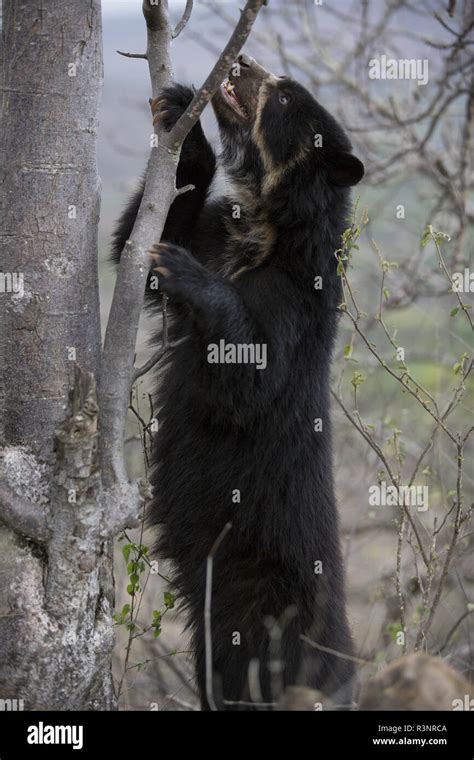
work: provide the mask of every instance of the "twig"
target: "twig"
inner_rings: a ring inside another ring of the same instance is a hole
[[[132,379],[132,384],[136,382],[137,379],[145,374],[153,368],[160,360],[168,350],[173,349],[177,347],[188,340],[188,335],[178,340],[161,346],[150,358],[145,364],[140,367],[135,369]]]
[[[331,389],[331,394],[342,410],[345,415],[379,457],[384,466],[391,481],[398,488],[398,484],[389,463],[382,450],[371,436],[360,426],[347,409],[342,399]],[[428,560],[421,537],[419,533],[413,517],[403,499],[403,508],[414,533],[416,537],[423,560],[426,567],[428,566]]]
[[[346,654],[325,646],[319,644],[315,642],[305,635],[300,633],[300,639],[312,647],[320,651],[333,655],[342,659],[350,661],[360,665],[364,665],[373,664],[369,661],[350,655]]]
[[[247,706],[255,708],[273,708],[278,706],[278,703],[270,702],[255,702],[241,701],[223,700],[223,704],[230,706]]]
[[[451,286],[452,291],[455,293],[459,304],[459,308],[464,312],[472,329],[474,329],[474,325],[469,310],[468,305],[464,304],[457,289],[455,289],[451,274],[448,269],[442,253],[438,238],[431,225],[428,226],[431,239],[433,240],[437,253],[440,265]]]
[[[178,37],[185,27],[189,20],[193,9],[193,0],[187,0],[184,12],[181,19],[175,28],[172,34],[172,38],[174,39]]]
[[[130,53],[117,50],[116,52],[121,55],[128,58],[143,59],[148,60],[147,54],[145,53]]]
[[[453,531],[446,555],[437,589],[433,600],[428,618],[424,629],[420,628],[415,645],[415,651],[419,648],[422,639],[427,633],[433,620],[440,601],[442,592],[448,573],[453,555],[459,536],[462,524],[463,490],[462,482],[463,470],[463,449],[461,444],[458,444],[457,451],[457,472],[456,495],[456,511]]]
[[[441,655],[446,648],[455,632],[459,626],[469,615],[473,614],[474,610],[470,609],[463,613],[463,614],[456,622],[452,627],[448,633],[444,642],[440,649]]]
[[[196,186],[192,184],[188,184],[180,188],[176,189],[176,197],[178,197],[186,193],[194,190]]]
[[[212,608],[212,587],[213,565],[214,557],[222,542],[233,525],[229,522],[224,527],[214,543],[207,558],[206,571],[205,605],[204,610],[205,632],[205,654],[206,696],[211,711],[217,711],[213,693],[213,670],[212,647],[211,606]]]
[[[199,711],[199,707],[188,702],[180,698],[175,695],[167,695],[166,697],[169,701],[174,703],[188,711]]]
[[[396,572],[395,581],[396,591],[399,603],[400,619],[401,630],[403,635],[402,655],[406,654],[407,648],[407,635],[405,615],[405,601],[403,596],[401,580],[402,553],[403,547],[403,540],[405,525],[405,513],[403,513],[399,522],[397,546]]]
[[[247,39],[260,9],[265,4],[265,0],[247,0],[238,22],[226,46],[211,72],[197,92],[192,102],[169,133],[166,143],[171,150],[176,149],[183,141],[200,116],[205,107],[213,96],[227,74],[231,66]]]

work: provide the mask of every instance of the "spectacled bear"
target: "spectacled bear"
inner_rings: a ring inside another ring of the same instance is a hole
[[[339,703],[350,701],[353,669],[332,471],[329,376],[341,294],[335,254],[350,211],[350,187],[363,178],[364,166],[351,152],[351,143],[335,119],[298,83],[286,77],[277,77],[243,54],[212,101],[221,136],[226,191],[221,198],[210,193],[217,161],[199,123],[192,130],[182,148],[176,186],[194,185],[195,189],[176,198],[169,212],[161,243],[155,247],[154,271],[159,273],[160,291],[168,295],[172,321],[169,339],[188,338],[171,351],[158,383],[159,430],[154,445],[150,522],[158,528],[157,553],[173,561],[177,588],[188,611],[196,670],[203,709],[262,709],[278,700],[285,686],[303,684],[322,691]],[[171,129],[193,98],[192,89],[177,84],[165,90],[154,105],[166,129]],[[229,521],[232,526],[213,558],[211,637],[205,635],[206,560],[217,537]],[[114,255],[117,260],[130,234],[141,198],[140,189],[123,214],[115,234]],[[206,680],[206,661],[213,676]]]

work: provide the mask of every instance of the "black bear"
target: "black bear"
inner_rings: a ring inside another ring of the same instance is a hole
[[[304,684],[331,695],[338,704],[350,702],[352,676],[351,639],[346,618],[343,570],[332,474],[329,378],[341,293],[336,254],[350,210],[350,189],[364,174],[363,164],[352,154],[349,140],[337,122],[298,82],[272,74],[243,54],[212,101],[223,145],[222,164],[227,177],[224,197],[213,197],[210,190],[216,170],[216,158],[198,123],[183,145],[177,176],[177,187],[193,183],[196,189],[178,197],[172,205],[152,267],[159,274],[160,290],[168,295],[172,319],[170,338],[188,337],[170,353],[158,383],[159,431],[154,444],[153,497],[149,521],[158,527],[157,552],[175,563],[174,580],[188,612],[202,709],[265,709],[278,701],[285,686]],[[165,90],[154,106],[166,129],[170,129],[194,97],[191,89],[177,84]],[[133,226],[141,196],[140,190],[124,213],[115,234],[114,255],[117,260]],[[214,555],[209,637],[205,624],[206,559],[227,522],[232,526]]]

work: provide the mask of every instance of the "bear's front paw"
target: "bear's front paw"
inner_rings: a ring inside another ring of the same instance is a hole
[[[168,243],[160,243],[153,246],[150,253],[154,263],[152,269],[160,275],[159,285],[161,290],[176,302],[187,301],[191,303],[198,300],[209,277],[207,270],[184,248]]]
[[[159,96],[151,101],[151,108],[153,116],[153,124],[161,123],[166,131],[170,131],[190,104],[194,96],[192,89],[183,85],[176,84],[164,89]]]

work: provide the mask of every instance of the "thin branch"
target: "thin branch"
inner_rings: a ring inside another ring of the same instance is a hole
[[[474,329],[474,325],[469,310],[468,305],[463,302],[458,291],[454,286],[454,282],[445,262],[437,236],[431,225],[429,224],[430,236],[434,243],[437,253],[440,265],[451,286],[452,291],[455,293],[459,304],[459,308],[464,312],[471,328]]]
[[[188,702],[174,695],[167,695],[167,699],[187,711],[199,711],[199,707]]]
[[[186,193],[195,189],[195,185],[192,184],[188,184],[184,186],[176,189],[176,193],[175,197],[178,197]]]
[[[331,394],[338,404],[345,415],[375,452],[383,464],[393,484],[398,488],[399,485],[393,473],[389,463],[382,450],[375,441],[357,422],[347,409],[342,399],[331,389]],[[402,506],[417,540],[419,547],[425,566],[428,567],[428,558],[426,554],[422,540],[412,515],[407,506],[404,499]]]
[[[448,633],[444,642],[440,649],[440,653],[443,653],[448,645],[452,637],[457,629],[464,620],[474,612],[474,609],[469,609],[464,612],[452,627]]]
[[[405,614],[405,602],[402,589],[401,575],[402,561],[403,540],[405,527],[405,522],[406,514],[402,513],[399,523],[397,544],[396,567],[395,583],[397,596],[399,604],[400,618],[401,631],[403,635],[403,639],[402,654],[405,655],[407,650],[407,634]]]
[[[212,602],[212,587],[213,565],[214,557],[222,542],[233,525],[229,522],[223,528],[213,545],[207,558],[204,618],[205,626],[205,660],[206,682],[206,696],[211,711],[217,711],[213,693],[213,669],[212,646],[211,612]]]
[[[265,0],[248,0],[242,12],[239,20],[227,44],[208,77],[200,88],[189,106],[168,135],[167,144],[171,149],[181,145],[190,130],[200,117],[202,112],[219,87],[246,41],[262,5],[266,4]]]
[[[125,57],[130,58],[141,59],[148,60],[147,54],[145,53],[130,53],[117,50],[116,52],[121,55]]]
[[[47,525],[47,520],[48,514],[44,505],[32,502],[18,494],[5,483],[0,483],[0,520],[13,531],[39,543],[46,543],[50,537],[50,532]]]
[[[181,19],[175,28],[172,34],[173,39],[177,38],[183,30],[187,24],[190,18],[193,8],[193,0],[187,0],[184,12]]]
[[[160,360],[168,350],[173,349],[185,342],[188,338],[188,336],[184,336],[184,337],[171,343],[163,344],[150,358],[144,365],[135,369],[132,379],[132,384],[136,382],[137,379],[145,374],[153,368]]]
[[[177,158],[155,148],[151,150],[142,202],[132,231],[122,253],[107,326],[103,351],[101,395],[100,399],[102,444],[101,448],[103,484],[109,490],[120,489],[127,481],[123,452],[123,442],[133,370],[133,364],[139,320],[142,309],[149,261],[148,252],[156,236],[161,234],[168,210],[173,200]],[[168,4],[164,0],[157,5],[151,5],[145,0],[142,7],[147,29],[147,58],[153,98],[157,96],[172,79],[172,69],[169,51],[171,36],[169,21]],[[122,499],[120,493],[110,500],[112,504]],[[156,126],[155,133],[160,131]]]
[[[300,633],[300,639],[306,643],[313,648],[318,650],[335,656],[341,659],[347,660],[355,663],[361,665],[374,664],[369,661],[350,655],[346,654],[325,646],[319,644],[315,642],[305,635]]]
[[[223,700],[223,704],[230,706],[246,706],[254,708],[274,708],[278,706],[278,703],[274,702],[257,702],[241,701]]]
[[[462,444],[458,444],[457,449],[457,471],[456,494],[456,511],[452,535],[448,547],[440,578],[430,610],[430,612],[425,626],[419,630],[415,646],[415,652],[419,649],[423,637],[425,637],[430,628],[440,602],[443,588],[448,575],[449,570],[454,551],[458,542],[462,524],[463,508],[463,453]]]

